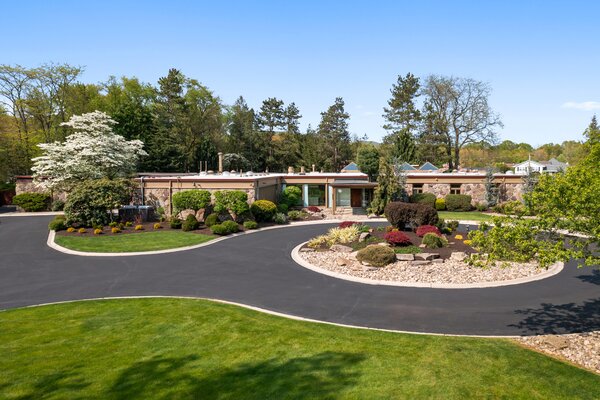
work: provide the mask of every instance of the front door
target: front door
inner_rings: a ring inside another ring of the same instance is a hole
[[[362,207],[362,189],[351,189],[351,207]]]

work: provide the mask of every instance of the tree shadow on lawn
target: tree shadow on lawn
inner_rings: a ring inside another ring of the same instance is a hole
[[[516,310],[515,313],[526,316],[523,320],[516,324],[508,325],[521,329],[523,335],[579,333],[600,330],[600,298],[586,301],[581,304],[569,303],[557,305],[548,303],[542,303],[541,308],[533,309]]]
[[[17,397],[18,400],[40,399],[49,397],[56,398],[82,399],[85,397],[73,395],[82,390],[83,390],[91,384],[84,380],[77,371],[81,367],[77,366],[70,366],[68,371],[64,370],[41,376],[34,384],[30,393]]]
[[[300,357],[287,360],[275,358],[265,361],[241,364],[231,368],[223,368],[216,364],[212,369],[200,371],[199,367],[190,365],[201,359],[197,354],[179,358],[156,358],[146,361],[137,362],[123,372],[110,389],[107,397],[122,399],[141,399],[154,398],[159,399],[184,398],[212,399],[317,398],[324,399],[337,398],[341,391],[355,384],[360,374],[356,369],[357,365],[365,359],[364,355],[349,353],[326,352],[307,357]]]
[[[581,281],[597,285],[600,285],[600,269],[595,269],[590,272],[592,273],[576,276],[576,278],[581,280]]]

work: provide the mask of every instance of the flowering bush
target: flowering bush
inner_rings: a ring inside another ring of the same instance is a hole
[[[357,222],[351,221],[344,221],[340,223],[338,227],[342,229],[345,228],[347,228],[356,224],[357,224]]]
[[[407,246],[412,244],[409,237],[405,234],[403,232],[397,231],[390,231],[383,236],[386,241],[394,246]]]
[[[421,237],[425,237],[423,236],[428,233],[433,233],[441,237],[441,233],[439,229],[435,226],[431,225],[422,225],[417,228],[416,232],[417,236]]]

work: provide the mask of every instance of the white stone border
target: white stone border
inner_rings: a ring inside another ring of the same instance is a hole
[[[0,218],[3,217],[20,217],[41,216],[53,216],[62,215],[65,213],[61,211],[53,212],[54,211],[41,212],[23,212],[15,211],[17,212],[0,213]]]
[[[91,301],[114,300],[141,299],[171,299],[200,300],[236,306],[266,314],[293,320],[304,322],[335,326],[345,328],[384,332],[416,335],[429,336],[456,337],[467,337],[497,339],[515,339],[523,336],[517,335],[478,335],[454,334],[400,330],[381,328],[376,328],[359,325],[353,325],[313,319],[271,310],[259,307],[231,301],[213,298],[184,296],[150,295],[142,296],[121,296],[90,298],[52,302],[0,310],[0,313],[8,311],[56,305]]]
[[[195,249],[211,245],[215,243],[235,237],[248,234],[256,233],[268,230],[293,227],[298,226],[324,224],[339,224],[339,220],[317,220],[315,221],[307,221],[291,222],[288,224],[277,225],[253,230],[248,230],[238,233],[232,234],[214,239],[207,242],[195,245],[180,247],[169,249],[151,251],[135,252],[116,252],[112,253],[92,252],[86,252],[74,250],[61,246],[55,242],[56,231],[49,231],[47,245],[55,250],[59,251],[66,254],[79,256],[102,257],[138,256],[171,253]],[[380,218],[370,220],[373,222],[382,222],[387,220]]]
[[[552,265],[544,272],[534,276],[502,281],[495,281],[476,283],[459,284],[453,283],[430,283],[408,282],[379,280],[357,277],[332,271],[313,265],[300,256],[299,249],[308,242],[304,242],[295,247],[292,251],[291,256],[294,261],[303,267],[318,273],[330,276],[335,278],[364,284],[403,287],[444,289],[464,289],[487,288],[521,284],[544,279],[557,274],[564,268],[564,262],[557,262]]]

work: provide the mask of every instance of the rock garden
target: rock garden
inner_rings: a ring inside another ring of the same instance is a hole
[[[300,257],[313,266],[336,273],[376,281],[385,281],[415,284],[471,284],[507,281],[535,276],[547,271],[534,261],[525,262],[503,261],[482,265],[481,260],[485,258],[485,254],[480,254],[468,237],[472,236],[467,227],[460,229],[457,221],[443,221],[438,218],[436,210],[426,205],[396,202],[388,205],[386,215],[390,225],[375,227],[352,221],[345,221],[325,234],[314,238],[303,245],[299,252]]]

